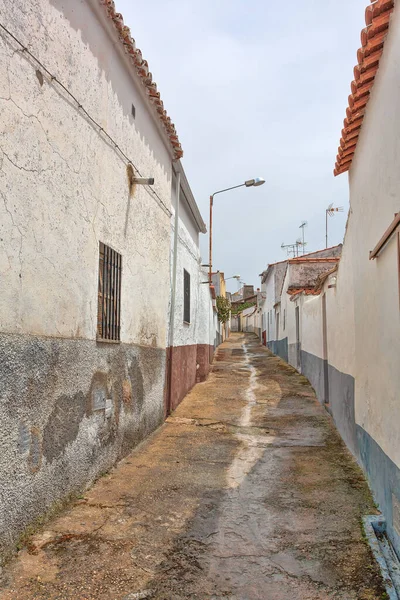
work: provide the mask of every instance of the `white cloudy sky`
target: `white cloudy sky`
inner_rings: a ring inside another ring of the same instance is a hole
[[[116,4],[149,64],[167,110],[176,125],[184,151],[183,165],[204,219],[208,223],[208,197],[213,192],[257,176],[265,178],[267,184],[258,188],[240,189],[216,197],[214,209],[214,268],[225,271],[226,277],[238,273],[246,283],[260,284],[258,275],[268,263],[284,259],[281,243],[293,243],[301,234],[299,226],[303,219],[308,221],[306,236],[309,252],[325,246],[325,208],[331,203],[345,207],[345,211],[329,221],[331,246],[342,241],[348,205],[347,174],[334,179],[333,169],[358,48],[367,0],[201,0],[148,0],[139,4],[130,0],[117,0]],[[202,240],[204,262],[207,262],[207,239]]]

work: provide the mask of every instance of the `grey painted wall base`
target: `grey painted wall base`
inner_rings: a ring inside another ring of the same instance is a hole
[[[318,399],[323,405],[326,401],[324,375],[325,361],[322,359],[312,354],[302,350],[301,354],[302,372],[309,380],[316,393]]]
[[[375,498],[387,522],[387,534],[399,556],[400,556],[400,470],[366,431],[360,426],[355,423],[355,382],[353,377],[340,371],[328,364],[328,396],[325,391],[324,370],[326,364],[324,360],[302,350],[302,371],[313,387],[320,402],[325,404],[325,398],[329,397],[329,408],[337,428],[341,436],[350,450],[356,458],[366,474]]]
[[[309,380],[315,391],[318,399],[323,405],[329,400],[329,409],[334,419],[337,428],[346,444],[354,455],[358,458],[358,446],[356,433],[355,416],[355,383],[353,377],[338,370],[330,365],[323,359],[302,350],[301,352],[302,372]],[[327,368],[327,378],[328,388],[326,391],[325,374]]]
[[[288,362],[295,368],[301,372],[302,372],[301,357],[301,344],[297,343],[293,343],[288,345]]]
[[[271,341],[267,342],[267,347],[276,355],[280,357],[287,362],[288,362],[288,338],[285,338],[281,340]]]
[[[27,525],[47,510],[54,503],[86,487],[101,473],[107,470],[146,436],[162,423],[164,407],[165,350],[152,347],[101,343],[85,340],[41,338],[37,337],[0,334],[0,421],[3,427],[0,442],[0,555],[4,555],[15,543]]]
[[[386,519],[387,535],[393,544],[398,556],[400,556],[400,470],[390,458],[385,453],[382,449],[364,429],[356,424],[356,431],[360,463],[363,467],[367,475],[379,507]]]

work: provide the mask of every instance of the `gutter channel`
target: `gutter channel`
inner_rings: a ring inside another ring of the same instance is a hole
[[[386,521],[382,515],[372,515],[363,518],[363,525],[366,536],[375,558],[380,568],[388,598],[388,600],[400,600],[400,562],[387,536],[386,529]]]

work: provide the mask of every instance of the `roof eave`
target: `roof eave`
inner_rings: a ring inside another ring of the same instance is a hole
[[[354,79],[351,84],[351,93],[348,99],[348,106],[344,123],[334,170],[334,176],[338,176],[351,168],[370,95],[374,85],[390,24],[390,20],[394,7],[394,0],[377,0],[367,7],[365,15],[366,26],[361,33],[361,47],[357,53],[358,63],[354,69]]]
[[[143,59],[140,49],[136,48],[135,40],[132,38],[130,30],[124,23],[122,15],[116,11],[114,0],[90,0],[91,5],[93,6],[97,14],[102,13],[107,21],[111,23],[119,41],[118,48],[126,56],[130,71],[134,77],[135,81],[139,84],[151,113],[164,134],[174,160],[179,160],[183,155],[183,151],[176,130],[175,126],[168,115],[165,109],[156,85],[149,70],[147,61]]]

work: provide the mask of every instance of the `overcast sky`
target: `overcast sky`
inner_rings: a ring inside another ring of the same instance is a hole
[[[292,0],[269,2],[258,0],[152,0],[138,4],[129,0],[117,0],[116,4],[149,66],[168,112],[176,126],[184,152],[183,164],[193,192],[207,225],[209,196],[215,191],[260,175],[267,181],[262,187],[235,190],[216,197],[214,208],[214,268],[225,272],[226,277],[239,273],[246,283],[259,285],[259,274],[268,264],[286,258],[280,244],[294,243],[301,234],[300,225],[303,220],[309,221],[306,231],[307,252],[325,247],[325,209],[331,202],[346,209],[329,221],[329,246],[342,241],[348,207],[347,173],[334,179],[333,170],[358,48],[367,0]],[[203,262],[208,262],[207,238],[202,236]],[[229,282],[231,291],[238,289],[234,280]]]

